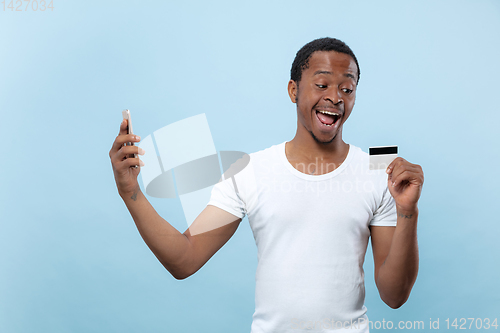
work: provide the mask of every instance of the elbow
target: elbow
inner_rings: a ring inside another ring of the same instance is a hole
[[[176,274],[171,272],[172,276],[177,280],[183,280],[189,277],[191,275],[183,274]]]
[[[405,280],[400,281],[400,283],[389,281],[381,286],[380,284],[377,284],[379,291],[380,296],[383,302],[393,309],[398,309],[406,303],[409,298],[414,284],[416,279],[416,275],[415,277],[409,278]]]
[[[410,294],[409,290],[408,292],[402,293],[398,293],[398,295],[394,295],[391,297],[381,297],[385,304],[387,304],[390,308],[395,309],[397,309],[404,305],[408,299]]]
[[[173,259],[167,257],[167,258],[157,255],[157,258],[167,271],[177,280],[182,280],[186,279],[198,271],[200,267],[197,266],[195,261],[191,257],[185,253],[185,254]]]
[[[169,269],[169,268],[165,266],[165,267],[170,274],[177,280],[182,280],[186,279],[192,275],[195,273],[193,272],[188,272],[187,270],[175,269]]]
[[[183,280],[187,278],[193,274],[195,272],[191,272],[184,267],[179,265],[174,265],[166,263],[160,260],[161,263],[164,267],[172,276],[174,278],[177,280]]]
[[[199,268],[196,268],[191,265],[184,264],[182,265],[173,266],[171,265],[163,265],[172,276],[177,280],[184,280],[186,279],[198,271]]]
[[[404,303],[405,304],[407,299],[404,299],[400,300],[396,300],[384,301],[389,307],[393,309],[397,309],[401,307]]]
[[[167,260],[157,255],[157,258],[164,268],[177,280],[183,280],[194,274],[198,270],[194,270],[191,262],[181,259],[174,262],[171,260]]]

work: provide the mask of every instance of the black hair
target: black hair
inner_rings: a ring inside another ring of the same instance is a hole
[[[334,38],[326,37],[318,39],[312,41],[303,46],[297,53],[292,65],[291,70],[291,80],[295,81],[298,84],[301,79],[302,71],[308,68],[309,64],[309,60],[314,52],[319,51],[333,51],[346,54],[352,57],[354,60],[358,69],[357,82],[359,82],[360,75],[360,71],[358,62],[353,52],[343,41]]]

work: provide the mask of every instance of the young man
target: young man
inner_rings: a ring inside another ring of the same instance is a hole
[[[271,332],[326,331],[335,328],[358,332],[368,332],[366,312],[364,305],[364,275],[362,267],[368,241],[371,235],[375,267],[375,279],[381,298],[392,308],[400,307],[408,298],[418,272],[417,221],[418,213],[417,204],[423,183],[422,168],[398,157],[386,170],[369,170],[367,154],[342,140],[342,127],[353,109],[360,72],[356,58],[349,47],[337,39],[323,38],[308,43],[298,52],[292,66],[288,92],[291,99],[297,106],[297,132],[292,140],[250,155],[249,165],[230,180],[223,181],[215,186],[209,204],[185,233],[181,234],[158,215],[142,193],[137,182],[139,158],[126,158],[131,154],[144,152],[136,146],[123,146],[128,142],[139,142],[139,137],[126,134],[127,123],[123,122],[110,154],[118,190],[145,241],[160,261],[175,278],[183,279],[196,272],[234,233],[243,217],[247,214],[257,244],[259,260],[256,277],[256,304],[251,333]]]

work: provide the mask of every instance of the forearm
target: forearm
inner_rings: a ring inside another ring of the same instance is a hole
[[[417,229],[418,209],[410,211],[397,210],[397,225],[393,237],[389,252],[385,261],[379,270],[376,281],[381,297],[388,305],[394,308],[400,307],[408,298],[418,273],[419,260],[417,236]]]
[[[175,278],[182,278],[187,276],[189,262],[188,257],[190,242],[186,236],[180,232],[161,217],[155,210],[144,195],[138,186],[133,193],[125,194],[120,193],[135,223],[140,234],[145,242],[158,259]]]

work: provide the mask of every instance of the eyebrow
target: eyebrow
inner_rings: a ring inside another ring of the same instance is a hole
[[[329,71],[324,71],[318,70],[320,71],[316,71],[313,75],[326,74],[328,74],[332,75],[333,73]],[[345,73],[343,76],[354,79],[355,81],[356,79],[353,75],[349,73]]]

